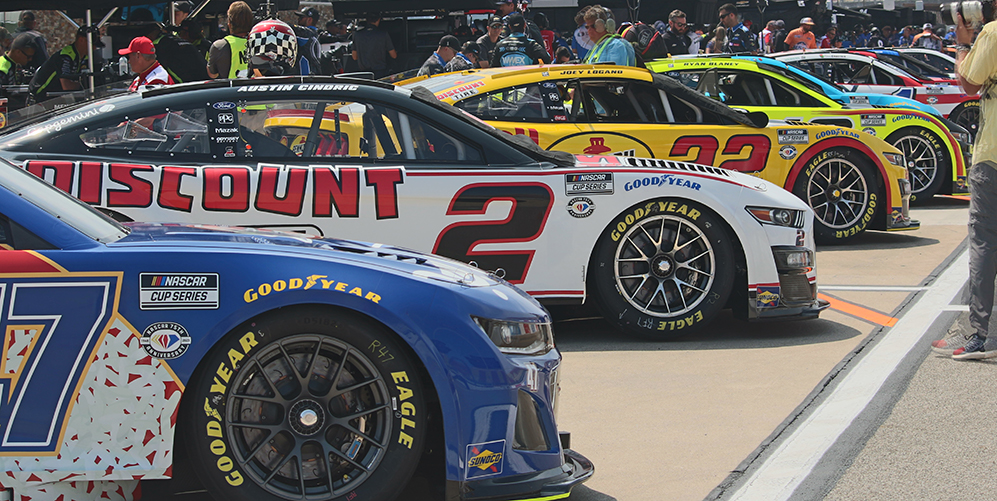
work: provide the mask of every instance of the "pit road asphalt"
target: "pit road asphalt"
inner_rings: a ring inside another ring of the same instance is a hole
[[[602,320],[564,320],[554,325],[563,358],[559,428],[572,432],[572,446],[595,462],[596,476],[573,492],[570,500],[796,500],[993,499],[997,488],[993,475],[997,460],[997,437],[991,429],[997,415],[997,393],[988,390],[997,370],[997,360],[957,361],[930,351],[930,341],[968,330],[967,289],[968,267],[967,236],[968,201],[938,197],[911,212],[923,224],[920,230],[894,233],[870,232],[845,245],[818,248],[817,264],[820,293],[832,300],[833,306],[814,321],[750,324],[723,317],[699,335],[656,344],[622,338],[605,341],[610,332]],[[997,349],[997,331],[993,325],[987,349]]]

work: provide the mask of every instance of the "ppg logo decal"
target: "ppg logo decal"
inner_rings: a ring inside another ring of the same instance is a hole
[[[218,123],[226,125],[234,124],[234,113],[218,113]]]

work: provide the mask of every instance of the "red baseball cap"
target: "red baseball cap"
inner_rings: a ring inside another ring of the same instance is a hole
[[[132,53],[137,53],[150,55],[155,53],[155,48],[152,42],[149,38],[142,36],[144,37],[137,37],[132,40],[127,48],[118,50],[119,55],[126,55]]]

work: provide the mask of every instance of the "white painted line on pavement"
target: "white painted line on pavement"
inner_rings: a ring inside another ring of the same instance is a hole
[[[941,309],[943,311],[947,311],[968,312],[969,310],[969,305],[947,305]]]
[[[826,452],[867,406],[878,391],[943,310],[951,303],[968,279],[968,250],[959,255],[915,303],[906,308],[896,325],[888,330],[883,337],[855,366],[841,372],[843,379],[828,396],[791,434],[781,441],[775,450],[728,499],[770,501],[787,500],[807,477]]]
[[[916,292],[926,290],[928,287],[916,286],[879,286],[857,285],[819,285],[818,288],[821,291],[859,291],[908,292]]]

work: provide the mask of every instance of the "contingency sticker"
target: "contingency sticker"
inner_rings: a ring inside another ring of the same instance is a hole
[[[140,273],[140,310],[201,309],[219,309],[219,279],[217,273]]]
[[[850,95],[849,98],[851,104],[858,105],[870,105],[870,102],[868,96],[862,96]]]
[[[565,191],[567,195],[598,194],[614,194],[614,188],[613,173],[586,173],[582,174],[565,174]]]
[[[807,129],[777,129],[778,144],[809,144],[809,135]]]
[[[471,444],[467,446],[467,473],[466,478],[469,479],[501,474],[503,469],[503,465],[505,440],[499,440],[480,444]]]
[[[175,359],[182,355],[187,349],[191,342],[191,337],[183,326],[175,322],[157,322],[147,327],[140,338],[140,344],[147,353],[156,359]]]
[[[861,114],[860,117],[860,126],[865,127],[886,126],[886,118],[885,114]]]
[[[771,287],[759,286],[757,288],[756,303],[756,307],[760,309],[767,308],[774,308],[778,306],[780,298],[780,287]]]

